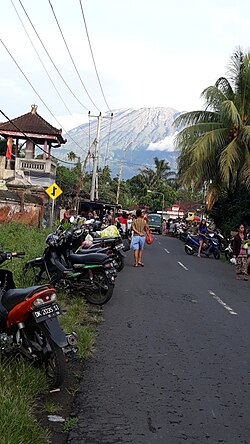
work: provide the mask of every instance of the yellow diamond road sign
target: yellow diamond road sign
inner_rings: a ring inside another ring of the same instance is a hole
[[[50,198],[54,200],[55,199],[60,196],[63,192],[60,188],[55,182],[54,184],[53,184],[45,190],[47,194],[48,194]]]

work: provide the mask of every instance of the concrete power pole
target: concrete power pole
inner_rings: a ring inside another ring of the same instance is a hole
[[[125,149],[122,157],[120,161],[120,169],[118,179],[117,193],[116,198],[116,204],[120,203],[119,202],[120,190],[121,178],[122,176],[123,162],[126,156],[127,152],[129,148],[132,144],[132,142],[130,142]]]
[[[90,200],[93,202],[96,197],[97,201],[99,196],[98,189],[98,174],[99,154],[99,148],[100,132],[102,116],[100,112],[99,116],[89,116],[91,117],[95,117],[98,119],[97,126],[97,133],[95,141],[95,148],[93,162],[93,168],[92,179],[90,196]]]

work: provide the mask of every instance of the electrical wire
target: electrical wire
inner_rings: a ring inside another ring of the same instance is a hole
[[[110,138],[112,123],[113,117],[113,113],[111,113],[110,123],[109,128],[108,137],[106,150],[105,159],[105,166],[107,163],[107,161],[109,153],[109,151]]]
[[[84,23],[86,33],[88,41],[91,54],[96,74],[101,91],[105,102],[107,106],[109,111],[111,111],[111,110],[107,102],[103,89],[100,78],[97,68],[94,56],[90,39],[89,35],[86,21],[81,0],[79,0],[80,4],[80,6]]]
[[[18,132],[22,133],[28,141],[31,141],[33,145],[37,147],[39,149],[47,154],[47,151],[46,151],[33,141],[30,137],[26,135],[26,133],[21,130],[1,109],[0,108],[0,113],[18,130]],[[62,163],[73,165],[75,165],[71,163],[73,162],[68,162],[61,159],[53,155],[51,155],[52,158]],[[77,163],[74,164],[77,165]]]
[[[63,76],[57,67],[49,53],[43,42],[38,33],[29,16],[26,10],[23,5],[21,0],[19,0],[19,2],[23,10],[33,29],[43,48],[51,62],[54,67],[56,71],[67,88],[80,105],[87,111],[89,110],[79,99],[75,94],[71,88],[65,80]]]
[[[86,152],[71,136],[63,127],[61,124],[49,108],[45,102],[30,81],[14,57],[10,52],[7,47],[2,40],[3,39],[0,39],[0,43],[2,43],[2,44],[20,71],[33,90],[39,98],[48,111],[58,124],[63,130],[65,134],[67,134],[72,141],[81,149],[85,152]]]
[[[72,115],[72,114],[63,98],[57,88],[47,69],[42,60],[28,32],[23,22],[21,17],[18,12],[15,5],[14,4],[13,0],[11,0],[12,5],[19,19],[27,36],[35,52],[47,75],[51,82],[59,97],[63,103],[68,112]]]
[[[51,3],[51,0],[48,0],[56,22],[63,40],[73,65],[80,81],[85,91],[91,102],[98,111],[100,111],[92,99],[85,85],[77,68],[74,60],[67,43],[63,33],[56,15],[53,7]]]

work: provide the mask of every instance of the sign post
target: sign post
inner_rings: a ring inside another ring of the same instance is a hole
[[[54,183],[44,191],[46,191],[46,192],[52,200],[52,208],[50,225],[52,229],[54,218],[54,213],[55,203],[55,199],[60,196],[63,192],[60,188],[56,183]]]

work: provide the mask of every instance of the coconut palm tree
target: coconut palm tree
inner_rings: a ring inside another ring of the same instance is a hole
[[[176,137],[175,144],[180,150],[180,155],[178,160],[179,174],[184,184],[193,186],[197,189],[201,189],[205,181],[208,185],[207,200],[211,208],[220,191],[225,188],[232,191],[244,183],[250,185],[250,53],[245,54],[238,48],[231,58],[228,74],[228,78],[220,77],[214,86],[210,86],[203,91],[202,96],[205,100],[206,106],[205,110],[189,112],[181,115],[175,120],[174,125],[181,130]]]

